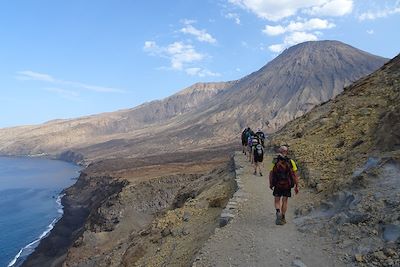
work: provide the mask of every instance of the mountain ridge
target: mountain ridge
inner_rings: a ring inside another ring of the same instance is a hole
[[[212,147],[219,144],[233,142],[243,127],[253,125],[271,133],[277,130],[289,121],[307,112],[314,106],[331,98],[341,91],[346,84],[365,75],[370,73],[382,65],[386,60],[337,41],[319,41],[299,44],[290,48],[258,70],[236,81],[216,83],[198,83],[162,100],[154,101],[130,109],[64,121],[57,121],[43,125],[7,130],[0,130],[0,153],[13,155],[49,154],[54,156],[69,150],[77,151],[88,158],[103,158],[105,155],[115,157],[137,156],[143,151],[154,153],[174,152],[183,149],[197,150]]]

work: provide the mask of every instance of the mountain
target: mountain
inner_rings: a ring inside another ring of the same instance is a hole
[[[349,255],[355,252],[359,253],[356,261],[361,262],[378,262],[378,266],[390,266],[396,254],[381,258],[377,255],[386,255],[388,248],[398,250],[400,237],[399,210],[400,181],[400,54],[377,71],[359,80],[347,88],[333,100],[315,107],[312,111],[288,124],[273,136],[271,145],[276,146],[283,144],[289,145],[291,154],[299,164],[302,180],[317,193],[311,203],[304,203],[304,208],[297,211],[302,232],[312,231],[321,236],[327,235]]]
[[[293,119],[302,115],[310,110],[315,106],[332,98],[341,92],[345,86],[374,71],[384,64],[388,60],[381,57],[375,56],[340,42],[336,41],[319,41],[317,42],[306,42],[289,48],[261,69],[243,78],[224,94],[218,106],[214,105],[210,110],[210,116],[217,117],[222,113],[229,113],[230,117],[242,124],[241,129],[248,121],[259,122],[259,126],[263,127],[270,124],[269,132],[275,131]]]
[[[63,159],[79,160],[83,156],[88,159],[94,159],[112,157],[134,157],[142,155],[144,150],[149,154],[159,154],[190,150],[212,149],[226,144],[235,142],[241,129],[248,125],[262,128],[268,132],[274,132],[289,121],[307,112],[314,106],[326,101],[340,93],[343,87],[377,69],[386,62],[385,58],[372,55],[337,41],[320,41],[303,43],[290,48],[259,70],[237,81],[218,83],[196,84],[164,100],[147,103],[132,109],[108,113],[71,120],[50,122],[44,125],[19,127],[0,130],[0,153],[17,155],[38,154],[62,155]]]
[[[158,123],[183,114],[197,108],[197,107],[233,85],[235,81],[230,82],[210,83],[197,83],[173,95],[162,100],[158,100],[143,104],[134,108],[130,109],[90,116],[67,120],[55,120],[39,125],[8,128],[0,130],[0,139],[2,143],[0,146],[0,151],[5,154],[20,155],[32,155],[55,154],[71,148],[84,147],[94,143],[100,143],[104,141],[120,138],[127,134],[132,134],[136,130],[144,129],[150,125]]]

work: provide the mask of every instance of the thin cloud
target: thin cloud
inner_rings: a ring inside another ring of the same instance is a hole
[[[396,6],[392,8],[387,8],[379,10],[365,12],[358,16],[358,18],[360,21],[369,20],[373,20],[381,18],[385,18],[392,15],[399,14],[400,14],[400,2],[399,0],[396,4]]]
[[[241,21],[239,15],[236,13],[229,13],[224,16],[225,18],[234,20],[237,25],[241,25]]]
[[[206,69],[195,67],[191,68],[187,68],[185,71],[188,75],[193,76],[204,77],[209,76],[213,77],[217,77],[221,76],[221,74],[214,72],[210,71]]]
[[[146,41],[144,44],[143,50],[149,54],[154,56],[158,56],[163,58],[167,58],[170,62],[171,68],[175,70],[183,70],[185,65],[191,63],[200,61],[204,59],[206,56],[196,51],[192,45],[181,42],[175,42],[166,46],[159,46],[156,42],[152,41]]]
[[[272,36],[279,35],[283,34],[287,32],[297,32],[310,31],[328,29],[332,28],[336,26],[335,24],[330,22],[327,20],[325,20],[317,18],[312,18],[312,19],[304,21],[305,22],[296,21],[298,22],[292,21],[286,26],[278,25],[274,26],[268,25],[267,24],[262,32],[268,35]]]
[[[370,35],[374,34],[374,30],[372,29],[370,30],[365,31],[368,32],[366,33]]]
[[[17,79],[24,80],[32,80],[50,82],[56,82],[56,79],[55,79],[51,76],[50,75],[41,73],[35,72],[29,70],[27,71],[23,71],[17,72]]]
[[[332,0],[327,2],[320,5],[314,6],[308,10],[304,11],[307,13],[311,15],[328,16],[343,16],[351,13],[353,9],[353,1],[351,0]]]
[[[186,34],[189,34],[195,36],[198,41],[203,42],[212,43],[216,43],[217,41],[214,37],[205,30],[204,29],[200,30],[194,27],[194,26],[190,24],[186,24],[186,26],[179,31]]]
[[[303,42],[310,41],[314,41],[319,40],[317,36],[313,34],[305,32],[294,32],[289,35],[285,37],[283,42],[284,43],[271,45],[267,48],[269,48],[269,50],[275,53],[279,53],[283,51],[285,49],[289,47]]]
[[[170,68],[162,67],[157,68],[163,70],[172,70],[183,71],[187,74],[191,76],[195,76],[204,77],[208,76],[215,77],[221,76],[221,74],[214,72],[204,68],[189,66],[193,63],[200,62],[207,56],[196,51],[192,45],[181,42],[175,42],[166,46],[159,46],[156,42],[152,41],[146,41],[144,44],[143,50],[150,55],[168,59],[170,62]]]
[[[260,18],[271,21],[278,21],[295,15],[300,12],[308,13],[312,15],[316,14],[326,16],[342,16],[351,13],[353,8],[353,0],[288,0],[284,1],[270,0],[227,0],[232,4],[256,14]]]
[[[21,71],[17,72],[17,79],[24,80],[29,80],[46,82],[54,84],[72,86],[72,87],[84,89],[96,92],[107,93],[122,93],[126,92],[124,90],[110,87],[106,87],[94,85],[87,84],[79,82],[57,79],[52,76],[48,74],[41,73],[32,71],[31,70],[27,70],[25,71]]]

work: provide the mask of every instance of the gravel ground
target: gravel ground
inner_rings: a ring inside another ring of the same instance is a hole
[[[193,266],[197,267],[204,266],[326,266],[346,266],[336,258],[335,252],[329,242],[319,237],[299,232],[293,222],[295,208],[302,199],[302,191],[289,200],[289,209],[287,213],[287,224],[281,226],[275,225],[275,212],[272,193],[268,186],[268,171],[272,156],[266,156],[264,163],[264,176],[253,175],[253,168],[241,152],[236,152],[235,159],[237,174],[243,183],[243,194],[247,200],[241,203],[238,207],[235,217],[229,224],[222,228],[217,228],[216,232],[206,243],[198,254]]]

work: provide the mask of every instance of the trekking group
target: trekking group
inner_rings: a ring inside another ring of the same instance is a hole
[[[297,173],[297,166],[293,159],[288,157],[288,147],[283,145],[279,147],[277,155],[273,158],[272,165],[269,175],[269,186],[272,191],[273,189],[274,203],[276,211],[276,225],[282,225],[286,223],[285,215],[288,207],[288,199],[291,195],[292,187],[296,195],[299,191],[298,186],[299,177]],[[246,127],[241,134],[242,146],[242,151],[248,158],[249,162],[254,165],[254,175],[257,175],[257,170],[260,176],[262,176],[263,159],[265,152],[265,135],[260,128],[256,132],[252,131],[250,127]]]

